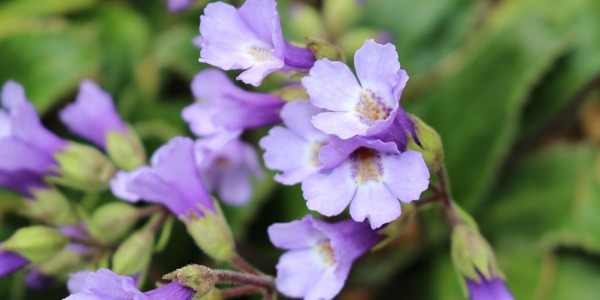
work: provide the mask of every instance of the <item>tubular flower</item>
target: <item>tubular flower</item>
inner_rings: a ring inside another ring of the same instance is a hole
[[[288,223],[280,223],[271,225],[268,229],[270,239],[276,247],[288,250],[280,259],[277,265],[276,287],[280,292],[289,297],[309,299],[332,299],[341,291],[354,261],[364,254],[381,240],[382,236],[369,228],[368,224],[347,220],[331,224],[306,216],[301,220]]]
[[[26,195],[31,195],[31,189],[45,186],[43,176],[52,174],[51,168],[59,166],[53,155],[65,148],[67,143],[43,127],[39,117],[34,107],[26,98],[23,87],[16,82],[10,81],[3,85],[1,96],[2,104],[0,111],[0,158],[0,186],[19,192]]]
[[[276,8],[276,0],[247,0],[239,9],[222,2],[212,3],[206,6],[204,13],[200,18],[200,33],[203,39],[201,44],[200,61],[227,70],[239,69],[244,71],[236,78],[246,83],[258,86],[267,75],[278,70],[286,69],[306,71],[311,68],[315,60],[314,56],[309,49],[301,48],[288,44],[283,37],[279,15]]]

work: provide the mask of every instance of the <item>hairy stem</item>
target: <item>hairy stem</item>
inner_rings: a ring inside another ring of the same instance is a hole
[[[244,272],[255,275],[262,275],[262,273],[254,267],[245,261],[239,254],[235,254],[231,261],[231,262],[235,267]]]
[[[247,285],[251,285],[264,288],[268,290],[274,290],[275,286],[273,277],[266,275],[256,275],[245,273],[236,272],[230,271],[215,271],[217,278],[218,282],[234,283]]]

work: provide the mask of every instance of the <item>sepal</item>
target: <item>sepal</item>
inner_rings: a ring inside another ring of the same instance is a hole
[[[199,207],[203,214],[203,217],[192,213],[189,218],[183,218],[183,222],[186,224],[187,230],[199,248],[203,250],[208,255],[217,261],[225,262],[231,261],[235,254],[235,243],[230,228],[225,219],[219,204],[213,198],[216,213],[203,207]]]
[[[86,145],[70,142],[62,151],[55,154],[54,157],[59,165],[53,170],[58,174],[55,176],[50,176],[49,179],[56,183],[76,189],[84,191],[99,191],[107,188],[110,180],[116,172],[115,168],[109,160],[97,149]]]
[[[0,250],[7,250],[18,254],[26,258],[33,263],[41,262],[50,258],[60,251],[68,243],[68,239],[57,230],[46,226],[31,226],[19,229],[7,240],[0,246]]]

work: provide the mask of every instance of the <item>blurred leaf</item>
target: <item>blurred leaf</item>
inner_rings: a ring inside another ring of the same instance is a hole
[[[550,6],[544,0],[527,0],[523,1],[502,1],[490,17],[483,34],[465,66],[450,78],[438,86],[432,87],[430,92],[410,103],[409,110],[419,116],[439,132],[444,142],[446,163],[454,194],[460,205],[469,210],[474,209],[494,180],[494,176],[503,160],[515,137],[522,105],[536,82],[561,53],[569,40],[567,34],[570,28],[570,22],[578,9],[582,9],[580,1],[563,0]]]
[[[559,260],[555,272],[555,278],[549,285],[548,300],[555,300],[571,299],[584,300],[594,300],[599,298],[600,292],[600,285],[597,283],[600,282],[600,265],[597,261],[572,255],[562,255]]]
[[[0,20],[3,17],[23,15],[42,15],[61,14],[89,8],[96,4],[97,0],[45,0],[41,2],[38,0],[11,0],[0,6]]]
[[[198,62],[199,54],[200,50],[193,45],[192,40],[199,35],[198,29],[185,26],[179,26],[168,29],[157,36],[154,45],[154,50],[153,55],[157,63],[162,67],[179,72],[187,78],[191,78],[202,69],[205,65]]]
[[[79,81],[90,75],[96,68],[96,52],[90,45],[83,42],[73,32],[47,33],[29,33],[10,37],[0,42],[0,83],[11,79],[22,84],[25,88],[27,96],[34,104],[39,111],[45,111],[61,96],[78,85]]]

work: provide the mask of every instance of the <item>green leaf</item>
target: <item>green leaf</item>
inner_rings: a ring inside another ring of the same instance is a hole
[[[557,4],[550,6],[543,0],[527,0],[525,1],[502,1],[490,17],[476,46],[462,69],[438,86],[431,87],[430,92],[416,99],[414,105],[409,105],[408,110],[416,114],[438,131],[443,140],[447,167],[454,195],[461,205],[468,210],[475,208],[493,182],[501,164],[507,152],[515,138],[522,106],[536,81],[541,77],[562,52],[568,40],[569,22],[573,17],[578,6],[570,1],[564,0]]]
[[[63,95],[77,86],[82,79],[89,76],[96,68],[96,53],[92,46],[83,42],[73,32],[61,32],[55,33],[42,32],[38,33],[29,33],[10,37],[0,41],[0,83],[11,79],[21,83],[25,88],[27,97],[31,100],[38,110],[44,112],[49,108]]]
[[[559,260],[553,274],[555,277],[553,281],[548,283],[549,290],[547,294],[549,300],[575,299],[580,300],[593,300],[598,299],[600,292],[600,268],[595,260],[588,258],[583,258],[572,255],[564,255]]]

